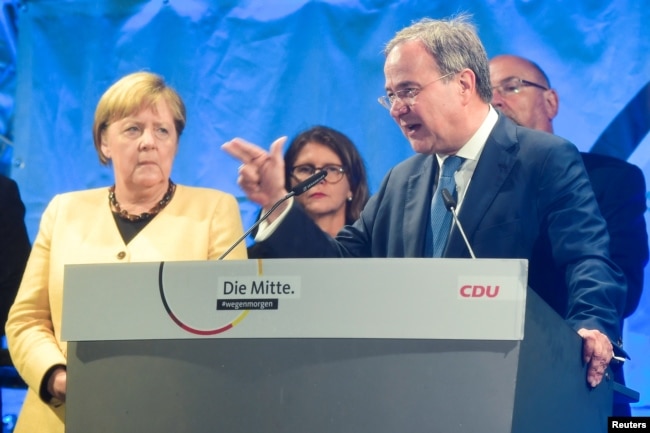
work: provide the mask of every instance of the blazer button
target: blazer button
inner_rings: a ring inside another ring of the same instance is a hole
[[[122,251],[117,254],[117,258],[120,260],[124,259],[126,257],[126,253],[123,251]]]

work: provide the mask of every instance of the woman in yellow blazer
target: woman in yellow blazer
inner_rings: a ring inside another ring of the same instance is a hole
[[[67,345],[60,340],[64,264],[69,264],[216,259],[244,233],[238,206],[234,196],[215,190],[175,185],[169,177],[177,150],[179,137],[185,126],[185,107],[179,95],[154,73],[140,72],[125,76],[108,89],[101,98],[96,109],[93,132],[95,146],[102,164],[112,164],[115,181],[114,186],[57,195],[48,205],[42,217],[40,225],[18,294],[10,312],[6,327],[8,346],[16,368],[29,387],[16,427],[16,433],[51,432],[64,432]],[[228,254],[227,259],[246,259],[246,250],[243,244]]]

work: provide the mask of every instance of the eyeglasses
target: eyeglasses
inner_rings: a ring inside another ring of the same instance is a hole
[[[290,173],[293,178],[300,182],[305,180],[318,171],[324,171],[328,173],[323,180],[331,184],[339,183],[343,177],[345,170],[342,166],[334,165],[328,165],[321,167],[316,167],[310,164],[306,164],[300,165],[291,168]]]
[[[441,76],[419,88],[407,88],[396,91],[394,93],[382,96],[378,98],[378,102],[386,109],[391,110],[396,100],[399,100],[406,105],[410,107],[414,105],[416,96],[426,87],[442,79],[455,74],[455,72],[452,72],[445,75]]]
[[[546,87],[539,84],[516,77],[511,77],[501,82],[500,85],[494,86],[493,85],[492,90],[498,92],[502,97],[506,97],[510,95],[520,93],[522,87],[533,87],[541,89],[545,91],[550,89]]]

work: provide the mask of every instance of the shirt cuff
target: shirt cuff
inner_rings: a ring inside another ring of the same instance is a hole
[[[277,227],[284,219],[293,205],[294,200],[292,196],[287,202],[287,206],[283,212],[271,223],[269,223],[265,220],[261,222],[258,228],[257,234],[255,236],[255,242],[260,242],[265,240],[273,234]]]

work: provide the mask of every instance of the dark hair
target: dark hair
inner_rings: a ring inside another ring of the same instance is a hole
[[[284,156],[285,164],[285,184],[288,191],[291,187],[291,170],[300,152],[305,145],[311,142],[320,144],[329,148],[340,158],[349,182],[352,195],[352,200],[346,203],[346,224],[350,224],[359,218],[361,212],[369,196],[369,191],[364,163],[357,149],[351,140],[341,132],[325,126],[318,125],[299,133],[291,142]]]

